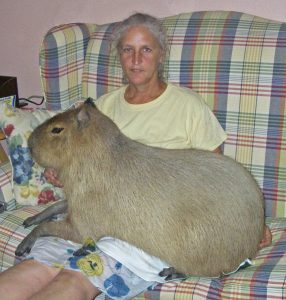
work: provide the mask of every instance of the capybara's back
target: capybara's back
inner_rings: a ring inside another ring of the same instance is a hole
[[[264,231],[264,211],[262,194],[255,180],[245,168],[231,159],[222,155],[200,150],[169,150],[149,147],[133,141],[124,136],[113,122],[89,104],[85,104],[81,107],[56,116],[37,128],[30,137],[29,145],[36,160],[45,167],[54,167],[58,172],[67,194],[69,221],[75,225],[81,237],[92,236],[96,239],[108,235],[124,240],[166,261],[180,272],[199,276],[215,276],[232,271],[244,260],[255,256]]]

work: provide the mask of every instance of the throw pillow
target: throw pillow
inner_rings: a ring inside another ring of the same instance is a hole
[[[13,177],[13,190],[16,201],[20,204],[27,205],[33,205],[44,204],[64,198],[63,190],[50,184],[43,175],[44,169],[40,166],[32,159],[27,143],[28,138],[33,129],[43,122],[59,112],[51,111],[44,109],[23,109],[15,108],[6,103],[0,103],[0,128],[4,131],[7,141],[10,160],[12,165]]]

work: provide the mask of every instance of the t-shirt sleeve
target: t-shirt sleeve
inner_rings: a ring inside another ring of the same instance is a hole
[[[212,151],[218,147],[226,140],[227,136],[216,117],[204,101],[202,100],[198,103],[196,111],[193,114],[189,121],[190,122],[189,126],[190,130],[190,137],[192,148],[194,148]]]

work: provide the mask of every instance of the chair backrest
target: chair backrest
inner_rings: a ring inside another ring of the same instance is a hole
[[[243,13],[226,11],[203,11],[182,14],[162,19],[163,24],[166,28],[169,36],[170,50],[165,63],[165,77],[168,81],[194,89],[203,96],[207,103],[213,110],[221,124],[228,134],[228,138],[224,146],[224,154],[228,155],[240,162],[253,174],[263,191],[266,205],[266,215],[275,217],[286,216],[286,139],[285,110],[286,82],[286,23],[278,22]],[[88,42],[82,76],[82,97],[91,97],[96,98],[122,84],[122,71],[118,60],[115,54],[110,52],[110,46],[109,39],[116,23],[98,26]]]

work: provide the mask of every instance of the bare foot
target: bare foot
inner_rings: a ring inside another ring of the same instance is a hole
[[[259,245],[260,250],[261,249],[270,245],[271,245],[272,241],[272,234],[268,226],[266,225],[265,224],[264,235],[264,236]]]

